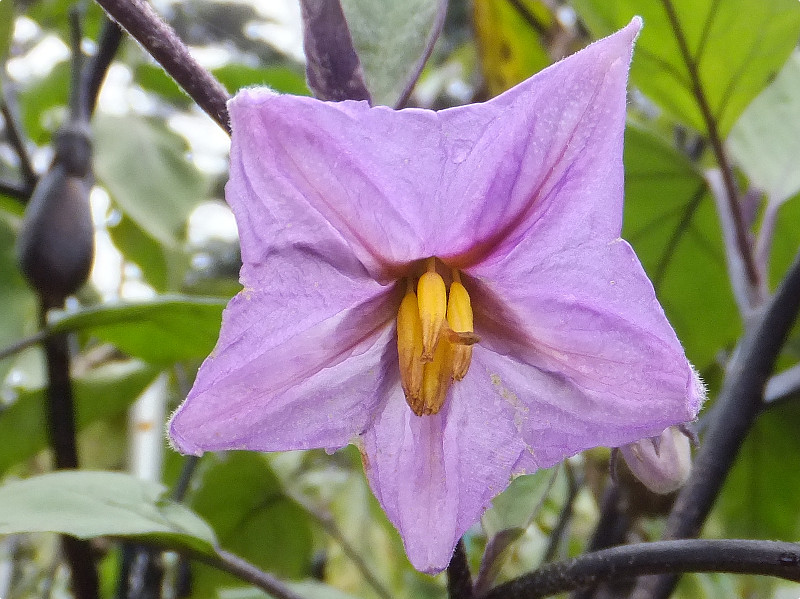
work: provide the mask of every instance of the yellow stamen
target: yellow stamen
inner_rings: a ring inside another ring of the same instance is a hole
[[[424,370],[421,394],[421,405],[411,405],[412,410],[419,416],[424,415],[430,415],[438,413],[444,402],[452,381],[452,360],[453,356],[452,345],[443,337],[437,345],[432,360],[424,365]]]
[[[399,308],[397,320],[397,339],[401,384],[409,404],[413,408],[412,403],[417,403],[420,397],[423,377],[422,345],[422,328],[419,313],[417,297],[413,290],[413,285],[409,279],[407,290]]]
[[[462,380],[467,373],[471,362],[472,352],[471,345],[479,340],[473,333],[473,313],[469,296],[466,290],[460,281],[459,271],[454,271],[453,282],[450,287],[447,310],[447,320],[451,330],[460,337],[460,341],[453,341],[453,376],[456,381]]]
[[[422,328],[422,341],[423,345],[422,360],[429,363],[432,359],[445,321],[447,306],[447,290],[443,279],[435,270],[435,258],[429,258],[427,265],[427,272],[420,277],[417,288],[419,316]]]

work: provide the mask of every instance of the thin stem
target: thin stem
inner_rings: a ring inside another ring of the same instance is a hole
[[[145,0],[97,0],[107,13],[136,40],[142,45],[145,49],[203,110],[225,131],[230,134],[229,118],[226,104],[230,96],[220,82],[197,62],[172,28],[160,18]]]
[[[450,562],[447,569],[448,575],[448,595],[449,599],[474,599],[474,589],[465,549],[463,539],[459,539]]]
[[[764,389],[778,356],[800,308],[800,252],[772,298],[764,307],[759,317],[746,332],[740,347],[729,366],[722,390],[716,402],[714,414],[696,457],[691,476],[680,492],[666,523],[664,538],[669,539],[687,538],[696,536],[711,509],[744,440],[763,407]],[[664,599],[670,595],[677,580],[674,575],[640,582],[631,597],[646,597],[650,599]]]
[[[568,561],[550,564],[532,573],[493,589],[481,599],[535,599],[600,583],[643,575],[670,572],[720,572],[746,574],[767,575],[800,582],[800,544],[784,542],[743,540],[698,540],[693,539],[655,542],[621,546],[585,554]]]
[[[22,201],[26,203],[32,194],[33,190],[33,186],[22,185],[6,181],[0,180],[0,194],[6,195]]]
[[[88,120],[88,113],[84,112],[85,105],[81,83],[81,76],[83,68],[82,33],[82,29],[80,20],[81,16],[77,6],[73,6],[69,12],[70,40],[72,57],[70,89],[70,96],[69,100],[71,119],[74,122],[80,122]]]
[[[20,340],[0,350],[0,360],[10,357],[28,348],[44,341],[52,333],[47,329],[43,329],[38,332],[30,336]]]
[[[48,375],[47,398],[47,415],[50,444],[53,450],[56,469],[74,469],[78,467],[74,405],[70,373],[70,361],[67,334],[57,334],[44,339],[44,348]],[[74,593],[77,599],[97,599],[99,595],[98,577],[89,541],[67,536],[61,536],[65,556],[70,568]],[[42,307],[42,322],[44,323],[47,306]]]
[[[12,97],[8,92],[4,92],[0,108],[4,121],[6,134],[10,144],[18,158],[20,171],[23,181],[23,185],[19,189],[24,193],[26,198],[30,197],[37,181],[37,177],[33,168],[32,161],[27,149],[19,124],[17,116],[18,112],[15,108]]]
[[[549,542],[542,560],[543,564],[549,562],[554,559],[572,517],[574,504],[581,487],[581,482],[577,480],[574,471],[567,461],[565,464],[565,472],[568,482],[568,495],[560,513],[558,520],[550,535]]]
[[[738,194],[730,162],[725,151],[721,135],[718,129],[716,119],[712,111],[701,82],[697,65],[689,49],[687,41],[672,0],[661,0],[677,42],[678,47],[689,74],[693,94],[697,101],[705,123],[714,155],[721,170],[728,203],[735,227],[735,234],[738,250],[744,263],[746,275],[750,285],[755,289],[759,289],[760,281],[758,272],[750,245],[748,232],[743,219],[738,198]]]
[[[303,599],[281,581],[232,553],[218,548],[215,556],[197,554],[192,557],[217,569],[231,574],[244,581],[248,582],[270,594],[275,599]]]
[[[377,577],[358,551],[348,540],[336,524],[335,520],[328,514],[316,508],[293,493],[289,495],[323,528],[323,530],[339,544],[345,554],[362,575],[364,579],[382,599],[392,599],[392,594],[384,584]]]
[[[765,409],[771,408],[784,402],[800,396],[800,363],[781,372],[771,377],[766,386],[764,396]]]

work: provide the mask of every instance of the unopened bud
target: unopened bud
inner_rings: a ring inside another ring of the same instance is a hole
[[[93,262],[94,234],[89,203],[89,186],[87,178],[76,176],[70,173],[68,168],[56,162],[38,183],[26,210],[16,247],[20,268],[31,285],[42,297],[48,306],[56,306],[86,282]]]
[[[677,427],[668,427],[659,436],[644,439],[619,448],[632,474],[651,491],[658,494],[669,494],[681,487],[686,481],[691,470],[691,460],[690,439]]]

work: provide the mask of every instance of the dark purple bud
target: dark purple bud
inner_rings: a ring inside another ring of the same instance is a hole
[[[40,180],[27,207],[16,248],[21,270],[31,285],[40,294],[46,306],[59,306],[68,295],[78,290],[88,278],[93,260],[94,234],[89,203],[90,179],[86,176],[77,176],[76,172],[87,173],[90,152],[88,144],[80,141],[69,150],[69,145],[58,140],[57,145],[57,157],[50,169]]]

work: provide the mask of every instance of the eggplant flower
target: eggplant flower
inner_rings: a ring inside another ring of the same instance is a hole
[[[242,252],[241,291],[227,306],[217,347],[200,369],[191,392],[170,421],[169,432],[176,449],[187,454],[238,449],[273,451],[358,445],[372,490],[402,537],[412,565],[431,574],[446,568],[456,542],[515,475],[550,466],[589,447],[624,445],[695,418],[705,393],[630,246],[620,238],[623,195],[622,155],[628,67],[641,20],[636,18],[625,28],[545,70],[491,101],[439,111],[371,107],[363,100],[331,103],[258,89],[244,89],[229,102],[232,130],[231,167],[225,195],[237,218]]]

